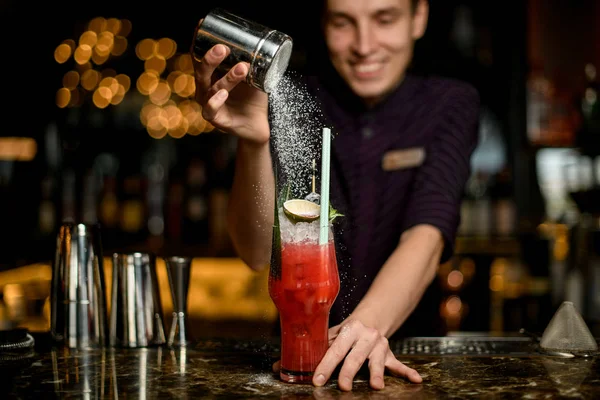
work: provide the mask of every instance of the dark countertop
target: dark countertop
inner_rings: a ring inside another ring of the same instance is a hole
[[[72,399],[86,398],[101,399],[128,398],[145,399],[187,398],[218,399],[224,398],[245,399],[396,399],[482,398],[505,399],[511,398],[546,399],[571,398],[600,399],[600,357],[577,358],[564,358],[533,353],[528,355],[500,354],[458,354],[446,355],[402,354],[402,345],[392,345],[399,359],[420,372],[424,379],[423,384],[411,384],[400,378],[385,376],[386,388],[380,391],[371,390],[368,385],[368,374],[361,372],[355,380],[353,392],[344,392],[339,390],[334,379],[321,388],[304,385],[282,383],[271,371],[271,363],[277,359],[278,349],[273,340],[202,339],[186,349],[170,349],[166,347],[139,349],[107,349],[88,351],[77,351],[61,348],[35,346],[36,350],[22,360],[0,358],[0,397],[7,399],[61,398]]]

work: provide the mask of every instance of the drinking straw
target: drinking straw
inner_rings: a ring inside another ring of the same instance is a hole
[[[329,234],[329,194],[330,172],[330,140],[331,142],[330,128],[323,128],[322,149],[321,183],[320,214],[320,226],[319,245],[328,244]]]

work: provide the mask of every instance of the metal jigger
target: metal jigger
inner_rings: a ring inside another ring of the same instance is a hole
[[[173,306],[173,319],[168,340],[168,346],[187,346],[190,342],[186,329],[186,318],[188,294],[192,257],[167,257],[165,259],[172,298]]]

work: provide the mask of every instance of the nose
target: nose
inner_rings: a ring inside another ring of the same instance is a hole
[[[369,24],[358,24],[356,30],[356,39],[354,47],[357,54],[363,56],[367,55],[372,52],[375,47],[376,43],[376,37],[374,32],[372,28]]]

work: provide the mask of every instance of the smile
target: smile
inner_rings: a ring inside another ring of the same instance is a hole
[[[383,68],[383,64],[379,63],[370,63],[368,64],[363,64],[353,65],[353,69],[357,77],[361,78],[362,77],[366,78],[371,77],[379,73]]]

